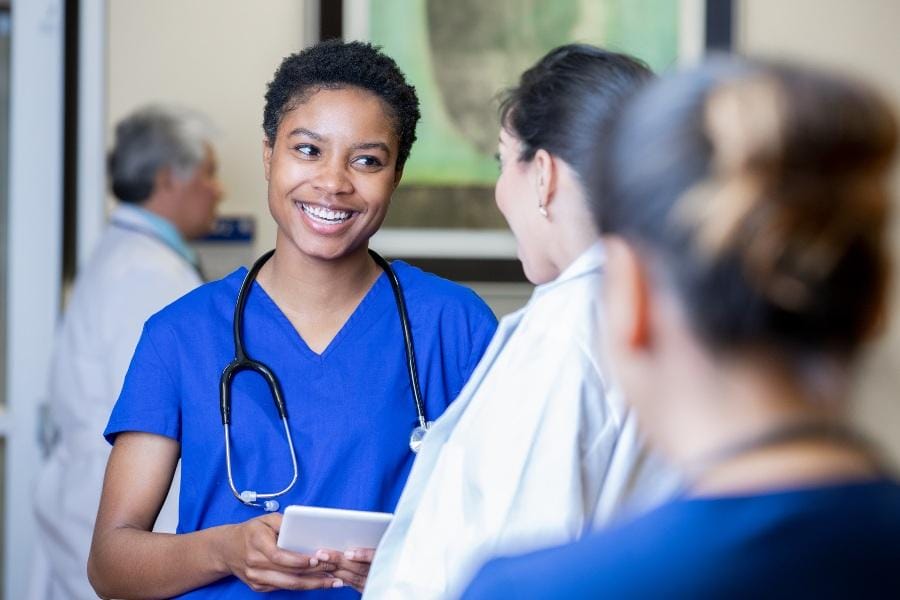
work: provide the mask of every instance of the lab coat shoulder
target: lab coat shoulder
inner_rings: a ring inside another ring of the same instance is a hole
[[[621,427],[628,409],[618,396],[610,393],[609,371],[602,342],[604,324],[599,297],[602,278],[600,269],[595,269],[563,282],[550,290],[539,291],[525,309],[516,331],[500,355],[498,362],[517,375],[498,373],[503,379],[502,385],[520,388],[527,397],[542,397],[562,419],[570,419],[593,430],[599,422],[610,422],[614,428]]]
[[[91,270],[88,276],[89,285],[103,291],[93,299],[102,305],[97,307],[105,314],[118,316],[127,321],[127,326],[132,327],[136,324],[138,331],[147,318],[199,285],[201,281],[193,267],[171,249],[153,238],[139,233],[110,228],[96,250],[91,262]],[[109,324],[117,329],[122,326],[122,322]]]
[[[63,322],[61,335],[55,351],[61,360],[55,360],[55,375],[51,380],[51,396],[61,396],[72,392],[67,389],[74,374],[65,359],[76,360],[84,372],[76,378],[91,388],[82,392],[90,397],[115,398],[120,387],[143,326],[147,318],[200,283],[197,273],[172,250],[154,239],[142,234],[110,227],[106,230],[82,272],[78,275]]]

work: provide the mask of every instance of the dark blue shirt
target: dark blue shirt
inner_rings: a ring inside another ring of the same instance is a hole
[[[895,482],[884,481],[785,491],[752,496],[688,499],[676,500],[628,524],[589,536],[574,544],[517,557],[493,560],[480,571],[464,596],[465,600],[541,598],[857,598],[861,597],[900,598],[900,486]]]
[[[409,382],[400,321],[389,282],[383,273],[323,353],[314,353],[260,285],[253,285],[244,313],[244,342],[249,356],[268,365],[280,380],[299,464],[299,478],[292,491],[279,499],[282,508],[295,504],[386,512],[393,512],[413,462],[408,440],[417,418]],[[231,493],[226,475],[223,434],[219,405],[219,375],[234,356],[232,321],[237,292],[247,270],[241,269],[221,280],[198,288],[151,318],[145,327],[105,434],[111,442],[120,431],[143,431],[170,437],[181,443],[181,479],[178,532],[184,533],[246,520],[263,514],[260,509],[244,506]],[[465,384],[492,337],[497,322],[488,307],[470,290],[398,261],[393,266],[403,288],[411,324],[421,386],[428,420],[439,417]],[[232,461],[236,488],[269,492],[282,489],[290,480],[292,469],[284,431],[264,381],[254,373],[240,372],[232,385]],[[184,596],[192,598],[247,598],[259,596],[233,576]],[[301,594],[301,598],[322,597],[331,600],[359,596],[351,588]],[[264,598],[296,597],[296,593],[272,592]]]

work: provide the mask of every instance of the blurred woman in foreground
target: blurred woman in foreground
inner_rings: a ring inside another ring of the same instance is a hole
[[[608,238],[607,320],[614,368],[652,444],[688,473],[689,493],[639,519],[569,546],[491,563],[477,577],[465,597],[761,597],[765,596],[844,597],[872,594],[900,598],[900,487],[874,452],[847,424],[848,387],[859,351],[883,323],[888,266],[885,232],[889,202],[888,171],[897,141],[897,122],[881,100],[867,91],[829,76],[784,66],[726,61],[667,79],[647,89],[627,110],[611,143],[597,149],[602,167],[590,193],[604,201],[594,213]]]

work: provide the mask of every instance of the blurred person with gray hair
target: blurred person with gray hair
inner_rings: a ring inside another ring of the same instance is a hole
[[[162,106],[145,106],[118,123],[108,166],[111,188],[119,202],[89,262],[78,275],[56,342],[48,391],[47,460],[38,476],[35,511],[39,529],[39,554],[33,571],[31,597],[47,599],[97,598],[86,576],[86,566],[109,448],[102,435],[146,319],[203,282],[196,254],[186,241],[203,236],[211,229],[222,193],[211,139],[214,129],[203,115],[186,109]],[[156,521],[156,530],[174,532],[177,521],[178,478]]]

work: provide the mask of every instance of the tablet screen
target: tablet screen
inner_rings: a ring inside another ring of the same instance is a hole
[[[328,549],[342,551],[355,548],[376,548],[392,517],[389,513],[370,512],[295,505],[290,505],[285,510],[277,544],[280,548],[305,554],[311,554],[320,549]]]

